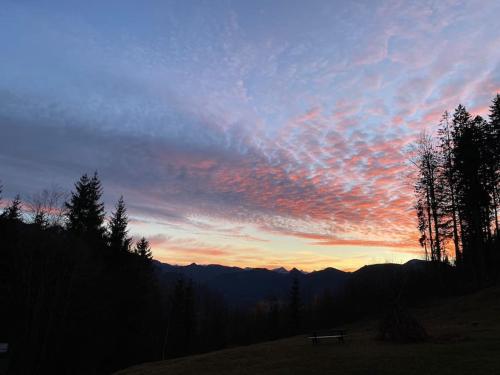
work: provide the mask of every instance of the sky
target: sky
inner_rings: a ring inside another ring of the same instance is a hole
[[[0,175],[6,199],[18,193],[26,200],[41,189],[56,186],[69,190],[82,173],[98,171],[104,187],[104,200],[109,214],[121,194],[128,206],[131,236],[145,235],[151,242],[155,259],[173,264],[218,264],[255,267],[295,267],[310,271],[330,266],[349,271],[370,263],[401,262],[421,256],[405,152],[421,131],[437,124],[444,110],[452,110],[461,102],[473,113],[486,115],[492,97],[500,88],[500,2],[496,0],[466,1],[445,0],[433,1],[186,1],[78,1],[0,0]]]

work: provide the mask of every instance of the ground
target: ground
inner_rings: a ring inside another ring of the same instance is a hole
[[[122,375],[141,374],[202,374],[206,375],[217,374],[366,374],[374,375],[379,374],[475,374],[500,374],[500,288],[491,288],[475,294],[434,303],[429,307],[414,310],[414,313],[432,337],[429,342],[416,344],[401,344],[387,343],[374,340],[378,322],[374,320],[361,322],[345,327],[348,331],[345,345],[336,342],[313,345],[303,336],[224,350],[172,360],[148,363],[123,370],[117,373]]]

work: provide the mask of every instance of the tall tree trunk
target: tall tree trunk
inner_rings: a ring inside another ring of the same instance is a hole
[[[434,228],[435,236],[434,234],[435,244],[435,260],[441,261],[441,251],[439,229],[438,215],[437,208],[438,210],[435,189],[435,185],[434,174],[430,165],[428,161],[429,180],[428,183],[429,183],[430,201],[431,205],[433,221],[434,221]]]
[[[495,222],[495,233],[498,238],[499,235],[499,230],[498,211],[498,195],[497,188],[495,187],[493,187],[493,200],[494,204],[493,206],[494,210]]]
[[[434,243],[432,229],[432,220],[430,204],[429,192],[427,188],[426,190],[426,199],[427,203],[426,208],[428,219],[428,227],[430,246],[431,256],[431,260],[434,260]]]
[[[444,127],[444,151],[446,159],[445,169],[446,167],[446,177],[449,189],[451,201],[451,207],[453,230],[453,238],[455,254],[456,264],[461,265],[463,260],[459,242],[458,222],[457,217],[459,214],[458,209],[456,204],[455,187],[453,176],[453,164],[451,151],[452,147],[452,140],[449,127],[449,116],[447,111],[443,115]]]
[[[453,233],[453,237],[455,252],[456,263],[460,265],[462,262],[462,254],[459,245],[458,229],[457,218],[457,210],[455,202],[455,198],[454,194],[453,187],[451,187],[451,191],[450,196],[451,194],[452,208],[452,215]]]

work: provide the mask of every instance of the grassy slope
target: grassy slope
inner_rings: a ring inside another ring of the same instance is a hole
[[[475,374],[500,374],[500,287],[483,291],[476,294],[449,300],[414,312],[432,336],[431,342],[420,344],[397,344],[378,342],[373,339],[376,333],[377,321],[360,322],[347,327],[349,335],[345,344],[327,343],[313,346],[303,336],[244,347],[230,349],[172,360],[144,364],[123,370],[118,374],[331,374]]]

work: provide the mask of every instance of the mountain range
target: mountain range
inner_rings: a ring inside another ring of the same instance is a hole
[[[172,265],[155,261],[156,270],[161,280],[166,283],[173,282],[180,278],[191,279],[194,283],[205,286],[223,296],[228,303],[238,306],[250,305],[262,300],[271,299],[283,300],[287,298],[294,278],[299,282],[301,295],[305,302],[323,293],[335,294],[345,289],[346,285],[372,288],[378,284],[388,283],[395,273],[400,273],[409,270],[414,271],[424,267],[428,262],[414,259],[404,264],[377,264],[365,266],[354,272],[346,272],[331,267],[318,271],[307,273],[294,268],[289,271],[282,267],[272,270],[261,268],[248,268],[232,267],[213,264],[209,265],[198,265],[194,263],[186,266]]]

